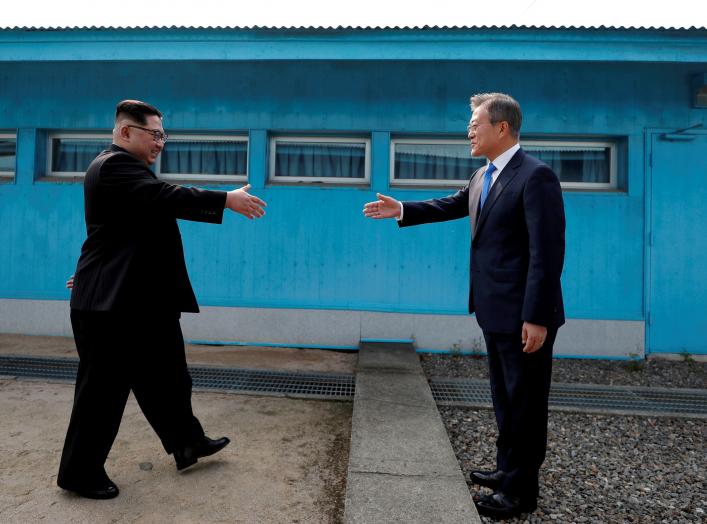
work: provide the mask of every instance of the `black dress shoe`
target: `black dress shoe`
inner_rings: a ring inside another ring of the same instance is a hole
[[[475,484],[497,490],[500,486],[506,474],[506,473],[500,470],[490,471],[471,471],[470,476],[470,480]]]
[[[175,450],[173,454],[176,462],[177,470],[182,470],[197,463],[198,459],[204,457],[212,455],[219,451],[229,444],[230,440],[226,437],[214,440],[204,436],[194,444],[185,447],[179,450]]]
[[[475,502],[476,507],[480,515],[489,517],[498,520],[504,520],[519,516],[523,513],[529,513],[533,511],[537,508],[537,503],[536,499],[524,500],[518,497],[512,497],[507,495],[500,491],[493,492],[493,494],[486,496]]]
[[[117,497],[119,494],[119,489],[112,481],[108,480],[104,483],[93,485],[77,485],[62,483],[58,483],[59,487],[65,490],[73,492],[82,497],[93,499],[111,499]]]

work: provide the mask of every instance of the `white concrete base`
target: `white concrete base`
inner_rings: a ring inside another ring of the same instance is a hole
[[[185,340],[216,341],[321,347],[356,348],[361,340],[412,340],[418,350],[485,352],[483,335],[474,317],[466,315],[449,315],[415,314],[335,310],[254,308],[204,307],[199,315],[183,314],[182,324]],[[645,356],[644,321],[583,320],[573,319],[560,329],[555,347],[555,354],[569,356],[618,357]],[[37,335],[71,336],[68,301],[0,299],[0,332]]]

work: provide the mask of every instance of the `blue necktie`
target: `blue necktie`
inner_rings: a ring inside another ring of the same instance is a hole
[[[480,200],[480,209],[483,208],[485,202],[488,196],[491,185],[492,179],[492,173],[496,170],[496,166],[491,163],[490,162],[484,174],[484,178]]]

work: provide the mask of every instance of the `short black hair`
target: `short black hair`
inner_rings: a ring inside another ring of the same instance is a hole
[[[147,123],[146,116],[150,115],[154,115],[162,118],[162,113],[155,107],[145,102],[137,100],[123,100],[117,104],[115,118],[118,119],[121,114],[127,115],[135,121],[143,125]]]

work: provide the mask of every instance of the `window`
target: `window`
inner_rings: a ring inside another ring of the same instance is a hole
[[[367,183],[370,177],[369,169],[370,159],[370,140],[361,138],[325,137],[273,137],[270,146],[270,180],[280,182],[314,182],[338,184],[354,184]]]
[[[50,176],[70,177],[83,176],[91,161],[102,151],[108,148],[112,142],[112,137],[108,134],[74,134],[62,133],[62,134],[49,134],[49,152],[47,160],[48,167],[47,172]]]
[[[186,135],[170,136],[170,137],[152,169],[160,178],[168,180],[229,181],[243,181],[247,179],[248,138],[241,136]],[[113,138],[110,134],[54,133],[49,135],[48,174],[52,176],[69,177],[83,176],[91,161],[102,151],[110,147]]]
[[[0,180],[5,179],[13,179],[14,177],[16,166],[16,136],[13,134],[0,133]]]
[[[486,161],[482,158],[471,158],[469,140],[437,139],[393,139],[391,143],[391,184],[398,185],[450,186],[459,187],[467,182],[475,170],[484,165]]]
[[[155,167],[161,179],[170,180],[191,179],[213,181],[247,181],[248,163],[248,137],[237,136],[171,135]]]
[[[474,171],[486,163],[486,158],[471,158],[470,147],[467,140],[426,139],[395,139],[391,141],[391,185],[443,186],[458,186],[466,182]],[[604,190],[617,188],[617,144],[612,141],[595,141],[564,139],[529,139],[521,141],[521,145],[525,151],[549,165],[558,176],[564,189],[583,189]]]
[[[616,144],[612,142],[596,141],[527,140],[521,142],[522,147],[529,153],[550,166],[559,177],[562,187],[566,189],[615,189],[617,185],[616,164]]]

